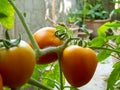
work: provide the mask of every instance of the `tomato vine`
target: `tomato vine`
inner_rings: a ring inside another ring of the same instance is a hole
[[[39,57],[41,53],[39,47],[32,36],[32,34],[29,27],[26,22],[23,15],[22,15],[20,11],[16,6],[12,0],[8,0],[13,7],[20,19],[24,27],[26,32],[28,35],[28,36],[32,43],[36,54],[36,58],[38,58]]]

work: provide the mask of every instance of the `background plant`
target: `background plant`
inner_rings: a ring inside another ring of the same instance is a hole
[[[88,0],[84,0],[79,3],[80,6],[79,7],[74,10],[76,11],[71,11],[71,13],[69,13],[68,18],[68,22],[74,24],[75,24],[81,27],[84,26],[86,26],[86,19],[89,20],[102,20],[110,18],[109,15],[108,10],[105,9],[103,3],[103,1],[101,0],[90,1]],[[112,14],[111,15],[112,17]]]

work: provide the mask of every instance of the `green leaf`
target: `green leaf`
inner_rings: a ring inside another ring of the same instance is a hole
[[[105,45],[106,39],[103,37],[98,37],[94,38],[90,43],[90,46],[95,47],[99,47],[103,46],[104,43]]]
[[[116,41],[115,41],[118,46],[120,43],[120,37],[119,35],[116,39]]]
[[[106,25],[106,26],[116,29],[120,27],[120,21],[116,20],[112,22]]]
[[[6,18],[8,16],[4,14],[5,13],[0,13],[0,18]]]
[[[105,37],[106,35],[106,33],[105,32],[111,27],[107,26],[111,24],[111,22],[106,22],[106,23],[99,27],[98,30],[98,36],[100,36]]]
[[[106,39],[107,41],[111,40],[115,40],[118,36],[119,35],[110,35],[112,36],[107,36]]]
[[[49,66],[47,71],[44,71],[44,73],[42,73],[42,78],[41,79],[43,84],[44,84],[51,87],[52,88],[57,87],[55,88],[60,88],[60,78],[59,65],[58,63],[55,63],[51,66]],[[65,83],[65,79],[63,77],[63,85]]]
[[[45,69],[50,65],[48,64],[42,65],[38,65],[36,64],[34,72],[32,76],[34,78],[37,80],[42,77],[42,73],[44,73]]]
[[[114,68],[109,77],[107,81],[107,90],[114,90],[115,83],[119,80],[120,76],[120,62],[118,62],[112,67]]]
[[[119,45],[117,46],[116,47],[114,50],[119,51],[112,55],[116,55],[114,56],[119,58],[116,59],[119,59],[120,55],[119,50],[120,52],[120,46]]]
[[[13,27],[14,23],[14,9],[13,8],[7,0],[0,0],[0,23],[5,27],[9,29],[11,29]]]
[[[120,62],[118,62],[114,64],[113,67],[115,69],[120,69]]]
[[[117,81],[115,85],[115,88],[119,90],[120,90],[120,81]]]
[[[43,77],[42,82],[46,84],[45,85],[49,86],[53,88],[54,88],[55,84],[55,82],[53,78],[54,78],[54,75],[53,70],[51,70],[47,72],[43,75],[46,77]]]
[[[98,53],[97,58],[98,56],[98,61],[100,62],[104,60],[110,56],[112,52],[113,51],[106,50],[102,50]]]

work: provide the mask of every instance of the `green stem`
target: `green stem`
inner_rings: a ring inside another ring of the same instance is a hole
[[[64,42],[65,43],[61,45],[56,47],[50,47],[42,49],[41,50],[41,55],[45,55],[47,53],[52,52],[56,52],[57,53],[63,51],[63,49],[67,46],[70,41],[74,39],[79,39],[77,38],[69,38]]]
[[[60,90],[60,86],[59,88],[60,85],[61,84],[56,81],[49,78],[44,78],[42,79],[46,79],[55,83],[56,83],[55,86],[58,90]],[[57,85],[56,86],[56,84],[57,84]]]
[[[58,53],[58,57],[59,65],[60,77],[60,90],[63,90],[64,89],[63,82],[63,78],[61,65],[61,53]]]
[[[42,49],[41,50],[41,55],[44,55],[50,52],[56,52],[57,53],[62,51],[67,45],[70,41],[71,40],[74,38],[70,38],[68,39],[64,42],[65,43],[61,45],[56,47],[50,47]]]
[[[60,90],[63,90],[64,89],[63,82],[63,78],[61,66],[61,56],[62,52],[64,49],[68,44],[71,40],[76,39],[78,38],[70,38],[66,40],[65,43],[60,46],[56,47],[52,47],[46,48],[42,50],[42,54],[45,54],[49,52],[54,52],[58,53],[58,58],[59,64],[60,70],[59,68],[60,72]]]
[[[109,50],[113,52],[120,53],[120,51],[113,49],[106,48],[102,47],[88,47],[94,49],[98,49]]]
[[[34,51],[35,49],[36,57],[36,58],[40,58],[39,57],[41,53],[39,47],[36,42],[32,35],[32,34],[29,27],[26,22],[23,15],[22,15],[20,11],[16,6],[12,0],[8,0],[13,7],[19,17],[19,18],[21,21],[25,29],[26,33],[27,33],[29,38],[33,45]]]
[[[77,38],[71,38],[67,39],[65,43],[57,48],[59,48],[58,56],[59,66],[60,78],[60,90],[64,90],[63,80],[63,76],[62,71],[61,62],[62,52],[64,49],[68,44],[71,40],[75,39]]]
[[[28,81],[28,83],[38,87],[41,89],[46,90],[52,90],[52,89],[42,84],[38,81],[32,78]]]

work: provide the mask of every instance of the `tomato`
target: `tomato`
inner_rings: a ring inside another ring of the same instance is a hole
[[[40,48],[43,49],[47,47],[56,46],[57,46],[61,45],[63,41],[59,39],[59,38],[55,36],[55,33],[56,29],[52,27],[46,27],[42,28],[37,31],[33,34],[33,36]],[[40,57],[37,63],[40,64],[47,64],[53,62],[57,60],[57,54],[53,52],[49,52],[51,53],[48,53]]]
[[[79,87],[84,85],[90,81],[96,69],[97,63],[97,57],[95,53],[92,49],[88,48],[84,48],[76,45],[71,45],[73,46],[69,46],[65,48],[62,55],[61,64],[62,70],[64,75],[66,79],[71,85],[75,87]]]
[[[0,50],[0,73],[2,76],[3,80],[3,84],[6,86],[8,86],[12,88],[18,87],[22,85],[28,81],[32,74],[36,63],[35,54],[33,50],[30,45],[26,43],[27,42],[21,40],[19,44],[17,45],[19,46],[12,47],[8,49],[4,48],[6,47],[1,47]]]
[[[3,83],[1,73],[0,76],[0,90],[4,90],[2,89],[3,87]]]

